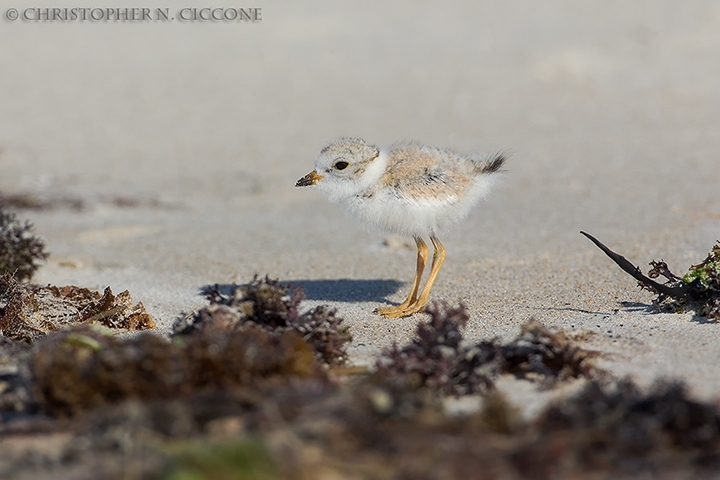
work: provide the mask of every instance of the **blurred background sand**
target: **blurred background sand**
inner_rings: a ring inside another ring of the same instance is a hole
[[[433,299],[465,303],[471,313],[468,338],[513,337],[530,317],[571,332],[591,331],[589,346],[608,353],[599,363],[619,376],[631,374],[642,384],[661,376],[686,379],[698,396],[720,396],[720,325],[693,316],[652,313],[650,296],[579,233],[584,229],[644,268],[649,260],[663,258],[677,274],[703,259],[720,234],[720,5],[714,1],[594,2],[293,2],[257,2],[240,6],[262,8],[260,22],[9,22],[5,10],[57,4],[5,2],[0,30],[0,193],[36,195],[56,203],[57,208],[22,212],[46,240],[53,257],[36,275],[35,282],[130,290],[167,331],[177,317],[204,304],[197,290],[208,283],[247,282],[257,272],[305,287],[309,306],[328,302],[345,317],[355,338],[351,350],[354,362],[367,365],[384,345],[408,342],[423,315],[388,321],[371,314],[378,305],[402,301],[413,273],[415,253],[410,243],[368,230],[312,189],[294,189],[294,181],[312,169],[315,154],[337,135],[359,136],[382,146],[400,140],[417,140],[470,153],[512,152],[504,185],[446,237],[447,260],[433,291]],[[526,393],[528,387],[516,382],[507,388]],[[69,201],[83,202],[82,210],[68,207]],[[119,0],[106,6],[135,6]]]

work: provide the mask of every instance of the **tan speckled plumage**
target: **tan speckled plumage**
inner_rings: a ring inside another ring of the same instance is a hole
[[[385,173],[381,176],[378,188],[391,188],[396,191],[397,195],[415,198],[428,198],[441,199],[460,196],[470,183],[475,170],[474,166],[452,152],[418,144],[395,144],[388,149],[388,161]]]

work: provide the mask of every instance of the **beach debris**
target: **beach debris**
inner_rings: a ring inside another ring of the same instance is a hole
[[[4,193],[0,192],[0,209],[5,208],[24,210],[47,210],[61,208],[77,211],[82,211],[85,207],[85,202],[80,198],[64,194],[55,194],[47,192],[37,193],[22,192],[16,193]]]
[[[597,356],[597,352],[590,351],[582,348],[570,339],[562,330],[552,331],[542,325],[533,318],[521,326],[521,333],[512,341],[499,347],[502,372],[516,375],[520,377],[541,379],[547,386],[551,386],[554,382],[567,380],[573,378],[592,378],[597,372],[597,368],[593,366],[591,360]]]
[[[469,318],[464,305],[435,304],[428,308],[429,321],[418,323],[415,339],[407,345],[388,348],[378,360],[378,372],[342,382],[332,379],[322,347],[338,342],[330,359],[348,342],[311,335],[321,324],[329,336],[337,335],[341,321],[325,306],[301,312],[302,292],[256,276],[250,284],[206,287],[205,292],[210,304],[177,323],[170,341],[147,331],[124,339],[95,324],[71,325],[36,339],[32,345],[0,335],[0,432],[6,452],[0,465],[0,476],[8,478],[32,468],[37,475],[71,471],[100,471],[110,479],[132,472],[145,478],[182,478],[194,475],[232,478],[252,473],[258,478],[519,478],[558,479],[592,475],[598,478],[628,478],[645,471],[667,472],[669,478],[708,478],[720,468],[720,407],[693,399],[680,382],[660,382],[645,392],[630,380],[612,381],[600,379],[591,361],[596,354],[578,347],[562,330],[551,330],[530,319],[515,338],[503,344],[498,339],[472,344],[462,334]],[[550,383],[578,377],[589,379],[580,391],[542,408],[537,417],[527,420],[492,383],[502,373]],[[481,409],[459,414],[447,411],[443,396],[482,393]],[[6,292],[25,285],[2,276]],[[80,288],[67,295],[88,299],[93,293]]]
[[[98,205],[102,205],[124,209],[142,208],[155,209],[177,209],[180,205],[167,202],[153,196],[145,194],[123,195],[100,194],[94,195],[85,195],[83,198],[63,192],[40,191],[36,192],[26,192],[6,193],[0,192],[0,209],[25,210],[45,211],[62,209],[78,212],[86,211]]]
[[[442,394],[458,396],[484,392],[493,388],[494,378],[504,373],[525,377],[539,378],[548,385],[567,379],[581,377],[591,378],[594,370],[589,360],[596,354],[580,347],[570,340],[562,331],[553,333],[533,319],[522,326],[520,335],[506,345],[494,340],[468,345],[464,343],[461,331],[469,319],[466,308],[462,305],[451,307],[446,304],[434,304],[425,310],[432,316],[428,323],[419,322],[413,342],[400,348],[397,344],[384,350],[376,363],[380,373],[393,377],[406,376],[411,385],[437,391]]]
[[[471,346],[462,345],[463,336],[461,332],[469,318],[466,308],[462,305],[455,307],[437,303],[428,307],[426,311],[432,317],[428,323],[420,322],[417,327],[415,338],[407,345],[400,347],[395,343],[383,351],[377,362],[378,371],[391,377],[402,376],[407,377],[410,384],[417,388],[424,387],[449,395],[463,395],[482,392],[493,387],[493,379],[498,373],[498,353],[497,346],[491,342],[484,342]]]
[[[130,399],[152,399],[175,398],[207,391],[244,387],[255,396],[297,378],[325,382],[326,374],[315,359],[311,349],[297,332],[287,331],[275,336],[252,324],[233,332],[207,329],[184,337],[179,341],[171,342],[152,333],[144,333],[132,338],[121,339],[89,327],[76,327],[49,335],[37,342],[29,361],[36,399],[42,410],[54,416],[70,415],[93,408]]]
[[[588,380],[580,391],[542,408],[534,419],[525,419],[500,391],[482,389],[482,408],[459,415],[448,411],[439,392],[468,391],[469,386],[441,386],[418,388],[416,373],[381,368],[377,373],[340,383],[333,381],[311,347],[294,330],[272,331],[250,320],[240,325],[209,321],[169,341],[147,331],[131,338],[112,336],[97,327],[81,325],[48,334],[30,346],[7,339],[0,341],[0,430],[5,450],[0,472],[4,479],[31,468],[39,477],[72,471],[100,471],[110,479],[133,472],[147,478],[178,478],[195,475],[232,479],[253,472],[261,478],[536,478],[542,480],[573,478],[635,478],[639,472],[667,472],[667,478],[710,478],[720,467],[720,409],[716,403],[694,400],[680,382],[660,382],[646,392],[630,381]],[[496,375],[505,371],[538,378],[589,374],[584,361],[569,370],[559,364],[572,363],[579,358],[562,332],[549,331],[530,321],[516,338],[508,343],[488,342],[493,352],[484,368]],[[472,351],[473,346],[464,346],[461,330],[468,320],[464,307],[433,306],[430,322],[421,324],[410,352],[425,365]],[[2,365],[6,357],[19,357],[9,374],[3,374]]]
[[[540,480],[580,478],[636,478],[647,472],[665,472],[660,478],[714,478],[720,466],[719,406],[692,399],[680,383],[660,383],[646,392],[628,380],[606,384],[592,380],[578,393],[544,407],[534,420],[519,420],[507,400],[494,394],[480,411],[460,418],[446,414],[438,401],[432,401],[426,391],[410,389],[386,389],[387,399],[369,384],[351,385],[314,396],[295,388],[279,390],[257,402],[243,401],[235,394],[198,396],[181,403],[176,399],[140,404],[127,403],[89,413],[75,430],[83,433],[84,441],[69,444],[65,462],[92,461],[100,452],[127,460],[143,456],[144,465],[155,465],[155,472],[195,470],[239,475],[250,462],[235,463],[228,458],[208,457],[208,444],[217,452],[259,461],[262,472],[275,472],[275,478],[356,478],[394,478],[431,478],[454,479],[535,478]],[[146,441],[142,455],[127,455],[127,445],[142,445]]]
[[[37,409],[32,408],[33,402],[31,396],[30,388],[32,381],[28,366],[28,360],[31,353],[31,347],[26,343],[10,339],[0,335],[0,422],[5,422],[15,415],[22,413],[37,413]]]
[[[37,269],[47,258],[49,254],[45,250],[45,242],[32,233],[33,227],[28,221],[20,221],[14,213],[4,211],[0,209],[0,275],[11,274],[18,280],[29,280]]]
[[[99,324],[112,329],[142,330],[155,328],[155,323],[141,302],[134,305],[130,293],[126,290],[115,296],[109,286],[101,293],[72,285],[59,287],[50,285],[44,286],[28,283],[20,282],[11,274],[0,275],[0,334],[8,338],[30,343],[51,332],[77,324]]]
[[[208,444],[204,442],[197,442],[176,446],[172,452],[171,469],[165,478],[169,480],[198,479],[229,479],[275,480],[281,478],[266,446],[256,438],[250,438],[239,441],[219,442]]]
[[[515,454],[523,473],[536,475],[540,478],[557,478],[558,470],[573,465],[580,471],[585,468],[608,472],[641,472],[669,470],[666,478],[716,478],[704,476],[720,467],[720,411],[715,403],[705,403],[692,399],[682,382],[659,380],[645,393],[629,379],[603,384],[592,380],[577,394],[551,405],[543,411],[530,428],[538,436]],[[677,469],[694,472],[691,476],[675,476]]]
[[[268,277],[260,278],[256,275],[248,284],[214,285],[204,287],[201,292],[211,304],[190,315],[179,319],[173,329],[175,336],[181,336],[207,329],[221,329],[231,331],[240,329],[247,323],[252,323],[272,334],[280,335],[288,331],[297,332],[312,348],[318,360],[332,366],[345,364],[348,358],[346,348],[352,338],[347,328],[342,325],[343,319],[337,316],[335,310],[323,305],[300,314],[300,306],[305,294],[301,287],[292,288]]]
[[[640,269],[625,258],[613,251],[589,234],[581,232],[605,253],[624,271],[637,280],[640,287],[657,295],[653,302],[660,310],[679,312],[689,309],[693,310],[696,314],[715,320],[720,320],[720,240],[713,248],[704,261],[699,264],[690,267],[689,271],[681,277],[673,273],[664,261],[650,261],[651,270],[645,276]],[[662,283],[653,280],[663,276],[666,282]]]
[[[373,421],[363,417],[369,408],[347,403],[356,413],[347,412],[342,416],[348,423],[346,443],[363,445],[381,458],[380,463],[396,465],[395,477],[411,478],[426,467],[441,473],[436,478],[532,478],[544,479],[589,477],[596,478],[621,478],[641,472],[668,470],[668,478],[706,478],[720,466],[720,409],[715,402],[702,402],[692,398],[682,383],[661,380],[645,392],[629,379],[608,382],[591,379],[580,391],[543,408],[537,417],[529,421],[519,421],[515,407],[502,396],[493,391],[481,410],[466,417],[454,418],[438,414],[438,407],[426,402],[423,409],[415,408],[409,416],[376,417]],[[342,451],[334,449],[328,441],[328,455]],[[363,423],[373,425],[373,429],[361,427]],[[366,450],[361,455],[366,458],[372,454]],[[447,447],[437,451],[439,443]],[[691,474],[678,477],[680,471]]]

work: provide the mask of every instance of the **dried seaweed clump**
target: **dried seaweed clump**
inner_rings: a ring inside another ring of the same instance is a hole
[[[592,377],[593,368],[589,361],[595,354],[575,345],[563,331],[552,332],[532,319],[522,326],[520,335],[511,342],[500,347],[502,362],[502,370],[506,373],[510,373],[520,376],[538,376],[551,381],[582,377]]]
[[[317,362],[310,348],[297,333],[290,331],[277,335],[273,335],[255,326],[248,326],[241,331],[231,332],[209,330],[183,337],[182,341],[170,342],[148,332],[133,338],[121,339],[101,333],[89,327],[76,327],[49,335],[37,343],[29,362],[37,400],[42,409],[54,415],[62,416],[131,398],[146,399],[168,399],[231,388],[248,387],[248,393],[255,397],[279,385],[286,385],[294,378],[316,379],[323,384],[327,378]]]
[[[532,426],[537,438],[516,455],[525,459],[527,472],[538,472],[552,468],[574,465],[581,470],[619,471],[632,472],[660,471],[665,468],[678,469],[706,469],[705,474],[720,467],[720,413],[716,405],[702,403],[691,399],[682,383],[660,381],[647,393],[643,393],[632,381],[624,380],[612,385],[603,385],[591,381],[580,393],[547,408]],[[698,473],[690,477],[669,475],[662,478],[709,478]]]
[[[38,194],[22,192],[10,194],[0,193],[0,209],[5,208],[32,210],[47,210],[59,208],[66,208],[78,211],[82,210],[85,206],[85,202],[79,198],[61,194],[59,195],[46,192]]]
[[[694,287],[694,298],[701,303],[696,311],[700,315],[720,321],[720,241],[713,248],[704,261],[697,265],[692,266],[689,270],[683,277],[683,281]]]
[[[654,304],[666,311],[683,311],[686,307],[692,309],[699,315],[720,321],[720,242],[715,246],[704,261],[697,265],[692,266],[684,276],[680,277],[673,273],[664,261],[650,261],[651,268],[646,277],[639,269],[624,257],[611,250],[599,241],[585,232],[580,232],[594,243],[627,273],[637,280],[640,287],[648,290],[657,295]],[[666,282],[660,283],[653,279],[664,277]]]
[[[461,329],[467,324],[468,316],[465,307],[461,305],[457,308],[435,305],[426,310],[431,316],[430,323],[420,323],[417,328],[416,337],[410,344],[400,348],[396,344],[384,351],[378,362],[379,371],[395,376],[408,376],[415,387],[426,387],[447,395],[464,395],[485,391],[493,387],[493,379],[501,373],[538,377],[548,382],[578,377],[591,377],[593,370],[589,361],[593,354],[572,343],[563,332],[554,333],[532,320],[522,326],[521,334],[508,344],[503,345],[494,340],[470,345],[463,345]]]
[[[335,311],[325,306],[319,306],[305,313],[299,313],[300,304],[304,298],[304,293],[301,287],[293,289],[267,277],[261,279],[256,276],[250,283],[239,285],[214,285],[206,287],[201,291],[211,304],[192,315],[181,319],[174,326],[174,335],[184,335],[210,328],[220,328],[232,331],[239,329],[246,323],[253,323],[269,332],[281,334],[287,331],[294,331],[300,334],[304,340],[310,344],[318,359],[330,365],[344,364],[347,360],[346,346],[352,339],[347,328],[342,326],[343,319],[337,316]]]
[[[44,250],[45,242],[32,234],[32,226],[28,221],[22,222],[12,213],[0,210],[0,275],[11,273],[19,280],[28,280],[42,263],[47,259],[48,253]]]
[[[31,348],[27,343],[15,341],[0,335],[0,424],[16,413],[27,411],[31,396],[29,391],[30,377],[27,365],[27,361],[31,353]]]
[[[379,371],[383,374],[407,377],[415,387],[426,387],[448,395],[462,395],[480,392],[493,387],[492,378],[497,375],[498,366],[496,360],[498,352],[494,344],[486,342],[469,347],[461,345],[463,338],[460,329],[464,328],[469,318],[465,307],[461,305],[456,308],[435,304],[426,310],[431,316],[430,322],[418,324],[415,340],[400,349],[396,344],[383,352],[377,363]]]
[[[639,281],[640,286],[658,295],[654,303],[665,311],[683,311],[686,307],[690,307],[699,315],[720,321],[720,243],[717,243],[704,261],[697,265],[691,266],[688,272],[681,278],[672,273],[664,261],[650,261],[651,269],[647,276],[653,279],[663,276],[666,280],[664,285],[681,292],[676,295],[659,290],[653,285]]]
[[[97,323],[113,329],[142,330],[155,328],[155,324],[141,302],[134,305],[130,294],[127,290],[115,296],[108,286],[102,294],[98,292],[75,286],[44,286],[18,282],[12,275],[6,274],[0,277],[0,334],[12,339],[30,343],[50,332],[78,323]]]

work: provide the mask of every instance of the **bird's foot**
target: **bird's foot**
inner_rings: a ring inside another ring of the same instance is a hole
[[[378,308],[373,312],[386,318],[401,318],[409,316],[424,310],[427,302],[418,301],[408,304],[402,304],[397,306],[391,307]]]

